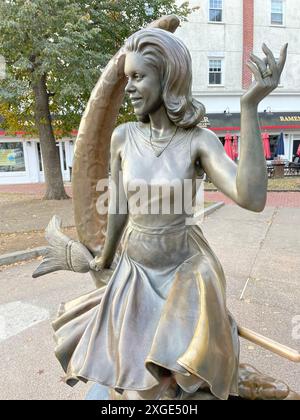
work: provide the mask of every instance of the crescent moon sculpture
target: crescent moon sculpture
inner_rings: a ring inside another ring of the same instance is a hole
[[[102,287],[108,280],[112,270],[104,270],[100,272],[90,271],[89,264],[94,257],[99,254],[104,243],[107,219],[107,215],[100,215],[97,210],[97,203],[101,194],[97,190],[97,184],[100,180],[108,178],[109,158],[109,153],[111,138],[125,93],[126,79],[124,72],[125,54],[122,47],[111,60],[106,67],[92,92],[85,111],[81,121],[75,145],[72,180],[73,202],[75,222],[79,242],[71,240],[61,232],[61,220],[55,215],[46,229],[46,237],[49,243],[46,256],[33,274],[34,278],[59,270],[69,270],[77,272],[90,272],[97,287]],[[179,18],[175,15],[167,15],[151,23],[150,27],[159,28],[174,33],[180,23]]]

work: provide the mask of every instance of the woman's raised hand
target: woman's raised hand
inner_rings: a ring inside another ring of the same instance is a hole
[[[242,96],[242,102],[251,105],[256,105],[269,94],[278,86],[283,69],[286,61],[288,44],[286,44],[282,47],[279,60],[276,61],[272,52],[264,43],[262,49],[265,55],[265,59],[261,59],[253,54],[251,54],[250,59],[247,63],[247,65],[253,73],[255,80],[247,92]]]

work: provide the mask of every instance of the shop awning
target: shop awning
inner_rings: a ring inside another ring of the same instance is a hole
[[[281,113],[275,112],[263,112],[259,114],[259,119],[260,125],[262,130],[276,131],[280,132],[286,130],[296,130],[300,131],[300,112],[290,113],[285,112]],[[240,113],[225,113],[215,113],[207,114],[202,123],[201,124],[202,126],[210,129],[216,132],[240,131]]]

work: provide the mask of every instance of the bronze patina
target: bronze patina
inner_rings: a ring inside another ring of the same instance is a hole
[[[66,373],[66,382],[73,387],[78,381],[92,381],[108,388],[112,399],[227,399],[232,397],[248,399],[294,399],[299,398],[284,383],[263,375],[250,366],[239,364],[239,335],[295,362],[299,362],[299,353],[237,325],[226,307],[226,283],[222,267],[206,240],[198,223],[186,223],[193,218],[192,204],[197,192],[198,180],[206,173],[216,186],[241,207],[258,213],[265,208],[267,189],[267,173],[257,114],[258,103],[277,87],[286,59],[287,45],[283,46],[278,63],[269,48],[263,44],[264,60],[252,55],[248,64],[254,76],[254,83],[241,99],[241,151],[238,165],[228,158],[219,140],[213,132],[198,126],[205,114],[205,107],[191,96],[191,57],[185,45],[172,34],[180,23],[176,16],[167,16],[131,36],[105,69],[91,96],[81,123],[76,144],[73,171],[74,212],[79,242],[70,241],[60,230],[61,222],[57,217],[52,220],[46,232],[50,245],[48,254],[33,276],[39,276],[60,269],[91,273],[97,286],[93,292],[61,306],[58,317],[53,324],[57,344],[56,355]],[[191,181],[191,204],[175,212],[175,193],[168,196],[171,202],[168,213],[161,210],[165,192],[175,179],[184,196],[187,180]],[[110,154],[110,182],[117,187],[114,194],[110,191],[108,215],[99,216],[99,201],[106,193],[99,190],[98,181],[108,177],[109,150]],[[138,121],[114,127],[125,92],[129,95]],[[136,185],[140,180],[139,188],[144,191],[144,207],[136,206]],[[118,254],[121,237],[123,246]],[[152,213],[153,206],[159,210]]]

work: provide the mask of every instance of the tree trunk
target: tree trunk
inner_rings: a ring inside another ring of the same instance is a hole
[[[35,98],[35,118],[36,124],[39,134],[42,156],[46,188],[46,192],[44,198],[46,200],[60,200],[69,198],[65,191],[63,181],[60,163],[59,150],[56,144],[52,126],[49,104],[49,98],[46,85],[46,75],[44,75],[32,85]]]

